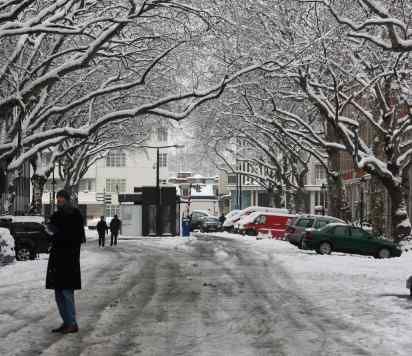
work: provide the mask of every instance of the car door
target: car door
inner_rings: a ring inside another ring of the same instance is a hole
[[[368,255],[373,254],[375,248],[375,244],[373,242],[372,236],[360,228],[356,227],[350,227],[350,235],[348,238],[350,245],[349,252],[359,254]]]
[[[335,226],[332,233],[330,235],[331,240],[333,244],[333,248],[335,251],[346,252],[350,247],[350,243],[348,240],[349,234],[349,230],[347,226]]]

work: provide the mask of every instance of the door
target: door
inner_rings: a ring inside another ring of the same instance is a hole
[[[348,239],[349,235],[349,230],[347,226],[336,226],[333,231],[330,235],[331,240],[333,244],[333,249],[336,251],[346,252],[350,247],[350,240]]]
[[[372,240],[370,238],[372,237],[368,233],[364,231],[360,228],[354,227],[350,228],[351,233],[348,239],[350,242],[350,249],[349,247],[350,252],[360,254],[373,254],[374,245]]]

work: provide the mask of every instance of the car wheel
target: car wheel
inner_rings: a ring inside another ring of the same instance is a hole
[[[332,247],[330,243],[328,242],[322,242],[319,246],[319,253],[323,255],[326,254],[328,255],[331,254],[332,250]]]
[[[16,259],[20,261],[25,261],[31,259],[34,254],[33,253],[29,247],[23,246],[16,249]]]
[[[391,257],[391,253],[389,249],[385,248],[383,248],[379,250],[377,255],[379,259],[380,258],[387,258]]]

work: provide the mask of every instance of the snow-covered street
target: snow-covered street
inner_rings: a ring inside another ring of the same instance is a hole
[[[49,331],[60,323],[53,297],[52,291],[43,289],[48,255],[42,255],[39,260],[17,263],[0,268],[0,355],[6,355],[204,355],[409,355],[412,344],[409,335],[412,325],[410,313],[412,302],[404,282],[412,271],[412,252],[405,253],[399,258],[380,260],[367,257],[336,254],[321,256],[313,252],[299,250],[286,242],[275,240],[261,240],[222,233],[214,235],[200,235],[187,238],[172,237],[158,238],[122,238],[118,246],[99,249],[95,240],[89,240],[82,252],[83,289],[76,293],[80,333],[71,335],[55,335]]]

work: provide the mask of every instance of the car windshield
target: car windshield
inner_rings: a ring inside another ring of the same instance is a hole
[[[309,228],[307,227],[312,227],[314,220],[313,218],[300,218],[302,219],[298,219],[296,223],[296,226],[300,227]]]

